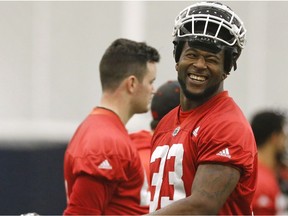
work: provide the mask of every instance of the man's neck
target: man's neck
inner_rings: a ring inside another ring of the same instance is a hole
[[[129,120],[132,116],[130,113],[130,105],[127,100],[126,100],[121,97],[116,97],[109,95],[107,95],[103,94],[99,105],[98,106],[108,109],[112,111],[117,114],[124,125],[126,125]]]

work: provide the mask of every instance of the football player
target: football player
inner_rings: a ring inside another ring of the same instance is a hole
[[[285,130],[286,124],[286,115],[279,111],[271,109],[258,110],[254,115],[251,120],[251,124],[258,150],[258,171],[257,186],[253,202],[254,215],[287,215],[288,205],[287,200],[281,190],[278,180],[282,171],[286,168],[281,160],[286,153],[285,148],[285,143],[287,139],[287,135]]]
[[[100,78],[103,92],[99,106],[95,107],[78,128],[66,149],[64,161],[64,174],[67,193],[67,206],[63,214],[84,215],[138,215],[147,213],[149,204],[150,194],[148,190],[148,183],[145,179],[144,170],[137,150],[130,139],[124,124],[136,113],[143,113],[148,111],[154,90],[153,83],[156,77],[156,65],[160,57],[158,51],[154,48],[149,46],[144,43],[137,42],[126,39],[116,39],[108,48],[104,54],[100,62]]]
[[[180,105],[164,117],[158,125],[152,139],[152,151],[150,163],[151,191],[151,197],[150,210],[151,214],[168,215],[182,215],[186,214],[207,215],[253,215],[252,205],[251,205],[256,186],[257,166],[257,150],[255,140],[249,123],[239,107],[224,89],[223,84],[232,68],[236,69],[236,62],[244,47],[246,30],[240,18],[228,7],[220,3],[207,1],[193,4],[182,10],[176,18],[173,34],[174,38],[174,54],[179,83],[181,87],[180,96]]]

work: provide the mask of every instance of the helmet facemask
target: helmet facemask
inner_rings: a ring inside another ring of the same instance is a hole
[[[243,23],[240,19],[231,9],[226,6],[216,2],[202,2],[190,6],[186,8],[176,17],[173,35],[175,38],[173,42],[174,44],[174,56],[177,63],[180,57],[184,42],[188,41],[189,46],[199,45],[202,49],[214,47],[215,50],[224,49],[225,55],[225,71],[228,75],[233,65],[235,71],[237,67],[236,62],[241,52],[245,45],[245,36],[246,32]]]

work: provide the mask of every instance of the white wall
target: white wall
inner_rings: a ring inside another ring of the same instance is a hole
[[[5,2],[0,1],[0,138],[17,139],[33,138],[66,139],[70,137],[78,125],[94,106],[99,102],[101,91],[98,70],[99,61],[105,50],[113,40],[119,37],[126,37],[131,39],[145,41],[159,50],[161,54],[161,62],[158,67],[158,77],[155,83],[156,88],[168,79],[176,79],[176,75],[172,53],[172,31],[174,19],[180,10],[189,5],[191,1],[89,1],[65,1],[59,2],[55,1]],[[226,81],[225,86],[243,110],[248,119],[256,109],[266,107],[287,108],[288,72],[286,68],[288,44],[288,32],[286,28],[288,24],[288,2],[258,1],[226,1],[225,3],[234,9],[244,22],[248,31],[248,42],[239,60],[237,71],[232,72]],[[131,132],[144,128],[149,129],[150,113],[134,116],[128,123],[127,127]]]

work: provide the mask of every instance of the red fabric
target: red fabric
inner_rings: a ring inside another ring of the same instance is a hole
[[[136,148],[134,147],[124,126],[116,114],[110,111],[98,108],[93,111],[83,122],[78,128],[69,144],[65,153],[64,164],[64,175],[67,188],[67,196],[69,200],[64,214],[72,212],[76,214],[94,214],[99,211],[102,214],[124,215],[133,214],[145,214],[148,210],[148,204],[144,192],[148,190],[148,186],[145,185],[145,181],[144,170],[142,165]],[[96,188],[91,188],[86,185],[88,179],[91,184]],[[90,177],[89,179],[78,178],[84,175]],[[110,188],[108,193],[107,190],[108,186]],[[110,196],[112,192],[114,196]]]
[[[239,182],[219,213],[221,215],[252,215],[252,199],[255,191],[257,172],[257,150],[253,134],[250,126],[243,114],[234,101],[228,96],[228,92],[222,92],[211,99],[205,104],[187,113],[180,112],[180,118],[177,117],[180,107],[174,109],[160,121],[152,139],[152,151],[150,169],[151,185],[151,198],[150,210],[153,211],[153,207],[158,209],[177,200],[187,197],[191,195],[191,188],[198,165],[202,163],[217,163],[226,164],[238,168],[241,172],[241,176]],[[163,182],[158,180],[161,168],[164,171]],[[170,184],[172,176],[174,187]]]
[[[151,143],[152,135],[151,131],[143,130],[138,131],[133,133],[128,134],[135,145],[137,149],[137,150],[146,149],[151,149]]]
[[[150,163],[151,145],[152,134],[150,131],[142,130],[137,132],[129,134],[130,137],[132,141],[135,145],[137,149],[143,165],[145,169],[147,178],[149,183],[150,173]]]
[[[64,214],[68,215],[72,215],[79,214],[80,211],[82,215],[89,214],[98,215],[102,214],[107,206],[109,205],[109,201],[112,197],[115,190],[118,184],[112,182],[108,183],[98,178],[98,179],[92,177],[88,175],[79,175],[76,180],[73,187],[73,192],[70,197],[69,208],[67,208]],[[91,197],[88,199],[82,199],[86,197]]]
[[[281,194],[277,179],[276,178],[275,174],[275,170],[272,170],[260,163],[258,165],[258,177],[257,186],[255,194],[253,201],[253,205],[254,215],[275,215],[279,213],[285,209],[278,209],[282,206],[281,205],[277,205],[277,200],[278,202],[281,198]]]

